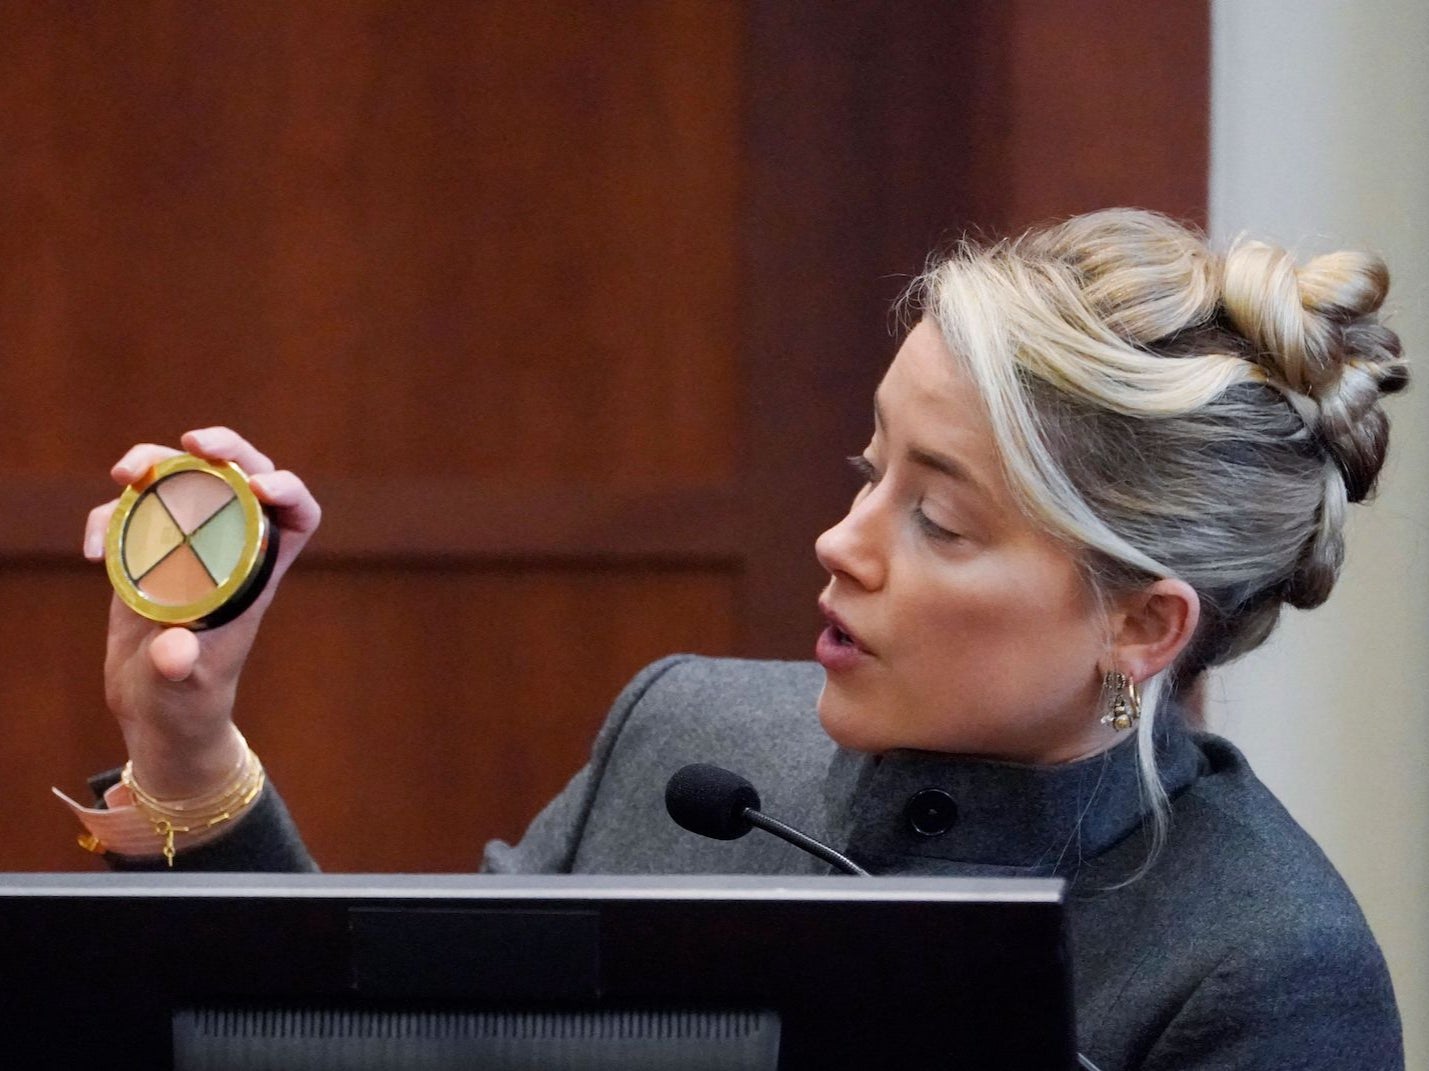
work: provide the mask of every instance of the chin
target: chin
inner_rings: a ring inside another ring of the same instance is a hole
[[[867,714],[846,696],[839,693],[836,687],[826,682],[820,694],[817,706],[820,722],[827,735],[843,748],[860,752],[879,753],[889,749],[887,742],[879,739],[877,734],[868,723]]]

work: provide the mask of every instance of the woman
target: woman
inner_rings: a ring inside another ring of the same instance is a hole
[[[816,644],[819,666],[674,658],[645,669],[617,701],[586,766],[516,844],[487,846],[488,871],[812,872],[822,867],[772,838],[716,843],[687,835],[665,819],[659,793],[670,772],[695,759],[736,767],[768,791],[769,807],[879,873],[1061,875],[1068,879],[1079,1048],[1101,1068],[1402,1067],[1398,1018],[1385,965],[1356,904],[1332,867],[1223,739],[1190,733],[1184,702],[1205,671],[1259,645],[1285,604],[1308,609],[1326,600],[1341,562],[1344,508],[1372,492],[1388,440],[1380,397],[1407,384],[1397,338],[1375,319],[1389,280],[1378,259],[1344,252],[1297,267],[1283,251],[1247,242],[1216,258],[1194,234],[1153,213],[1121,210],[1088,215],[988,248],[965,246],[930,269],[909,292],[912,326],[876,394],[872,440],[853,464],[865,482],[848,514],[815,547],[830,579],[819,601],[829,624]],[[160,800],[212,796],[251,766],[230,717],[236,679],[267,600],[319,517],[303,486],[229,431],[212,429],[184,437],[187,450],[240,462],[287,530],[274,584],[254,611],[215,633],[159,632],[114,605],[107,672],[110,699],[130,748],[132,780]],[[271,789],[242,816],[178,841],[180,866],[247,869],[313,866]],[[155,831],[120,786],[88,821],[118,867],[156,865]],[[150,445],[131,450],[113,474],[127,484],[166,452]],[[97,559],[109,506],[92,514],[85,547]]]

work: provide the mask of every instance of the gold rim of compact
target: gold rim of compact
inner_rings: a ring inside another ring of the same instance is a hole
[[[248,484],[248,476],[233,462],[214,463],[186,453],[161,461],[123,491],[107,531],[105,554],[108,576],[119,598],[135,613],[161,624],[200,629],[215,627],[240,614],[260,592],[270,570],[278,532]]]

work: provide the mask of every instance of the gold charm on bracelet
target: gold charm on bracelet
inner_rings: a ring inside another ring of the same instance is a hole
[[[131,761],[121,770],[121,781],[129,789],[136,808],[143,813],[162,842],[162,853],[169,867],[173,867],[177,852],[176,835],[204,831],[231,820],[245,810],[262,791],[265,781],[265,772],[256,755],[244,742],[244,754],[233,774],[223,787],[210,795],[180,800],[160,800],[148,794],[134,780]]]

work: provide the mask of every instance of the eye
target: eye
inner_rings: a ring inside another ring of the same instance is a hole
[[[942,541],[955,541],[962,537],[958,533],[943,527],[935,522],[925,513],[920,503],[913,512],[915,522],[924,535],[932,539]]]
[[[872,462],[866,457],[862,455],[854,455],[847,458],[847,462],[863,483],[873,485],[878,482],[880,475]]]

